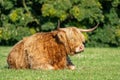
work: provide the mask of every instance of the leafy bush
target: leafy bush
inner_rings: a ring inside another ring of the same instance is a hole
[[[45,31],[50,31],[54,29],[55,29],[55,27],[54,23],[50,22],[43,24],[41,27],[42,30]]]
[[[17,27],[17,28],[13,26],[15,25],[11,25],[9,24],[10,25],[7,24],[6,26],[0,29],[1,33],[0,31],[0,41],[2,42],[1,45],[11,45],[15,44],[15,43],[23,38],[23,37],[28,36],[31,34],[30,31],[30,29],[26,27]]]
[[[92,26],[96,24],[96,23],[100,23],[99,28],[97,28],[97,30],[91,33],[85,33],[86,43],[87,41],[86,46],[101,46],[99,47],[106,46],[120,46],[120,9],[119,11],[120,5],[120,0],[1,0],[0,3],[1,10],[0,13],[1,15],[0,20],[0,44],[6,45],[7,44],[13,44],[21,39],[25,36],[27,36],[33,34],[37,32],[44,31],[51,31],[56,29],[58,20],[60,20],[61,24],[60,28],[61,27],[64,27],[75,26],[79,28],[91,28],[88,26]]]
[[[115,38],[115,34],[114,30],[115,32],[114,28],[112,28],[109,26],[105,26],[105,28],[103,29],[96,30],[95,34],[90,36],[90,40],[89,38],[90,42],[89,40],[88,43],[89,47],[91,45],[97,47],[98,46],[103,47],[101,46],[107,47],[113,45],[117,44],[116,43],[115,40],[116,42]]]

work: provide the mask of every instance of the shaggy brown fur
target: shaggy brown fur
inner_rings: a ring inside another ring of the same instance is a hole
[[[75,67],[70,60],[68,56],[69,55],[73,55],[84,50],[84,46],[83,44],[84,40],[84,36],[83,35],[77,28],[73,27],[69,28],[63,28],[52,32],[42,33],[37,33],[29,37],[27,37],[22,40],[15,45],[12,49],[8,56],[7,60],[9,67],[9,68],[20,69],[30,68],[31,69],[55,69],[53,70],[60,69],[68,68],[71,69],[75,69]]]

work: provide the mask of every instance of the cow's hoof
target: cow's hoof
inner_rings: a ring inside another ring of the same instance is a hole
[[[67,67],[71,70],[75,70],[75,66],[73,65],[71,65]]]

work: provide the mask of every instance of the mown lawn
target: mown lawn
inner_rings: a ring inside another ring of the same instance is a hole
[[[68,69],[62,70],[54,70],[56,71],[48,70],[49,71],[43,70],[16,70],[8,69],[7,66],[6,60],[9,50],[10,52],[11,47],[4,47],[0,46],[0,80],[120,80],[120,48],[86,48],[84,52],[82,54],[74,55],[76,56],[71,56],[72,61],[76,66],[76,70],[66,70]]]

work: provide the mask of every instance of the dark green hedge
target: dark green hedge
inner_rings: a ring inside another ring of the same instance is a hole
[[[0,15],[0,45],[12,45],[23,38],[23,37],[31,35],[37,32],[46,31],[51,31],[56,29],[58,20],[60,20],[61,24],[61,27],[74,26],[78,27],[79,28],[90,28],[99,22],[100,24],[96,31],[89,33],[85,33],[86,41],[86,46],[95,47],[119,47],[120,45],[120,0],[1,0],[0,3],[0,10],[1,8]]]

